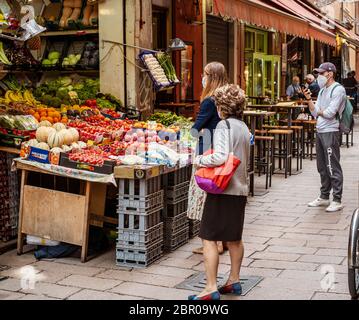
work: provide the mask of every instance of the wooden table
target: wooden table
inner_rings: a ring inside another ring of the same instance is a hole
[[[8,147],[0,146],[0,152],[5,152],[13,154],[20,154],[20,149]]]
[[[194,109],[196,105],[195,103],[178,103],[170,102],[168,103],[161,103],[159,104],[159,108],[164,109],[168,109],[175,112],[178,115],[180,115],[180,110],[183,109]]]
[[[298,105],[294,102],[282,102],[275,105],[275,107],[278,113],[279,108],[280,109],[286,109],[287,111],[288,121],[288,125],[289,127],[292,126],[293,114],[293,110],[302,109],[308,108],[308,105]]]
[[[76,245],[81,247],[81,260],[84,264],[88,259],[88,250],[89,226],[92,225],[102,227],[104,222],[112,218],[104,218],[107,185],[102,183],[97,183],[83,180],[79,181],[80,190],[79,194],[60,191],[44,187],[38,187],[29,184],[29,173],[35,173],[52,177],[56,187],[56,178],[68,179],[58,174],[52,173],[30,165],[19,162],[16,162],[17,169],[21,171],[21,186],[19,216],[18,236],[17,251],[19,255],[23,253],[24,239],[27,234],[71,244]],[[114,224],[116,219],[112,219]]]
[[[255,103],[260,103],[260,101],[263,101],[269,98],[265,96],[248,96],[248,99],[254,100],[257,102]]]
[[[250,118],[250,130],[253,136],[255,137],[256,125],[257,119],[259,119],[259,125],[258,129],[261,129],[263,124],[264,117],[272,116],[276,114],[275,112],[266,111],[262,112],[254,111],[250,111],[246,110],[248,111],[244,111],[244,116]],[[251,144],[250,157],[250,167],[249,171],[250,181],[250,193],[254,196],[256,195],[254,191],[254,181],[255,159],[255,148],[254,143],[252,146]]]

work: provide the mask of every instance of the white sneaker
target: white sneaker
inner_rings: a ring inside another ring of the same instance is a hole
[[[308,206],[311,207],[326,207],[330,205],[330,201],[328,200],[321,199],[320,197],[318,198],[312,202],[308,203]]]
[[[340,203],[338,202],[334,202],[334,200],[326,210],[326,212],[337,212],[343,210],[344,206]]]

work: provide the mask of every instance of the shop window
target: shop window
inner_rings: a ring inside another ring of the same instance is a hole
[[[261,33],[257,32],[256,35],[256,52],[261,53],[267,53],[267,52],[268,34],[264,33]]]
[[[246,31],[245,34],[245,50],[248,51],[254,51],[255,49],[255,33],[251,31]]]

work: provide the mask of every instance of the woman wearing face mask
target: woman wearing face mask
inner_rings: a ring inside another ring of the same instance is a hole
[[[216,105],[213,97],[215,90],[227,84],[227,74],[224,65],[218,62],[212,62],[205,67],[202,79],[203,90],[201,98],[201,103],[200,110],[195,123],[192,129],[193,136],[198,137],[199,139],[196,154],[200,155],[212,148],[213,136],[214,131],[221,120],[218,114]],[[196,184],[193,173],[190,186],[190,194],[187,214],[189,219],[200,221],[202,216],[206,194]],[[223,253],[224,250],[223,245],[220,241],[218,244],[218,249],[219,253]],[[199,248],[193,251],[194,253],[203,254],[203,248]]]

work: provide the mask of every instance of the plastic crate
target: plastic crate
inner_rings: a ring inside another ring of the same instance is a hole
[[[199,235],[201,223],[200,221],[190,220],[189,218],[189,236],[191,239],[197,237]]]
[[[187,214],[186,212],[184,213],[179,215],[173,218],[166,218],[165,221],[165,234],[166,236],[170,234],[175,234],[181,231],[185,228],[188,227],[188,221]]]
[[[163,189],[162,186],[161,176],[156,177],[145,180],[146,179],[119,179],[119,195],[122,196],[130,195],[131,196],[139,196],[144,197],[150,195],[159,191]]]
[[[116,248],[116,261],[117,265],[122,267],[141,268],[147,267],[162,257],[163,253],[163,241],[159,241],[159,242],[153,245],[145,251],[144,249],[122,248],[120,247]]]
[[[161,210],[156,210],[146,214],[139,214],[132,212],[127,212],[125,213],[119,212],[119,229],[123,230],[127,229],[134,230],[139,230],[144,231],[149,229],[161,223]]]
[[[118,206],[119,212],[133,212],[140,213],[144,214],[150,211],[159,210],[163,209],[164,203],[164,194],[163,190],[157,192],[147,196],[129,195],[119,195],[118,199],[120,204]]]
[[[143,231],[139,230],[123,229],[119,229],[118,234],[118,238],[117,245],[123,247],[127,247],[134,246],[138,247],[142,246],[145,247],[163,240],[163,235],[164,227],[163,229],[164,224],[161,223],[147,230]]]
[[[189,242],[189,227],[186,227],[186,228],[176,234],[174,234],[170,237],[165,238],[164,241],[164,247],[166,251],[173,251],[184,245]]]
[[[183,199],[185,200],[181,200],[175,203],[168,203],[166,209],[165,211],[164,209],[164,217],[167,218],[173,218],[179,215],[187,212],[188,206],[188,199]]]
[[[188,181],[175,186],[171,186],[167,187],[166,194],[167,202],[170,203],[176,203],[176,202],[184,200],[188,198],[189,188],[190,182]]]
[[[187,166],[180,168],[177,170],[168,174],[168,185],[169,187],[178,185],[191,180],[192,170],[192,166]]]

